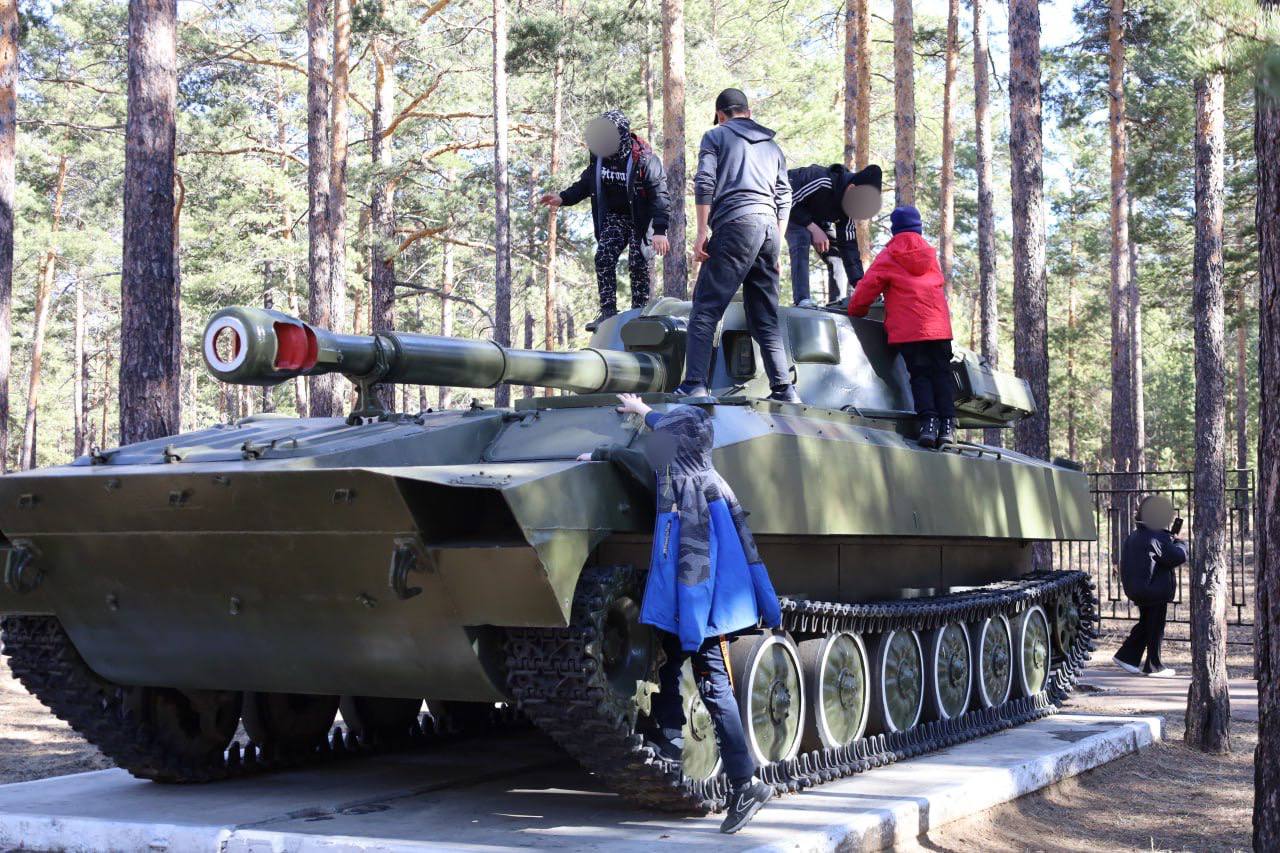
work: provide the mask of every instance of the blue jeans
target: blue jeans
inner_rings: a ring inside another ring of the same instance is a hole
[[[713,722],[725,771],[733,785],[737,787],[749,782],[757,768],[748,750],[743,724],[730,682],[727,666],[718,637],[708,638],[696,653],[682,651],[676,635],[663,632],[663,644],[666,660],[659,673],[660,692],[653,696],[651,705],[654,722],[661,728],[679,730],[686,723],[680,691],[680,672],[685,660],[692,657],[693,672],[700,694]]]
[[[790,385],[790,373],[779,324],[779,284],[778,263],[780,244],[777,220],[766,214],[750,213],[720,225],[706,244],[709,259],[702,264],[694,291],[688,331],[685,385],[706,384],[710,373],[714,333],[738,287],[744,288],[744,306],[748,327],[760,350],[770,385],[775,388]]]

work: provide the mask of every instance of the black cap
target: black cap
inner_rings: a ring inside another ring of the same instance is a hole
[[[749,104],[746,96],[741,90],[734,88],[727,88],[719,93],[715,102],[715,108],[717,112],[727,112],[732,109],[749,109]]]

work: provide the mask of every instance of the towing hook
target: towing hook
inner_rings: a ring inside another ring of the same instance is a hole
[[[25,594],[33,591],[42,583],[45,573],[35,562],[36,553],[33,548],[24,544],[19,544],[12,548],[7,555],[4,573],[4,584],[17,594]]]

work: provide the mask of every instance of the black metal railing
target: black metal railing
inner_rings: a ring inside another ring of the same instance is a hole
[[[1089,474],[1092,505],[1098,531],[1097,541],[1060,543],[1055,554],[1056,564],[1089,571],[1096,581],[1102,620],[1136,620],[1136,610],[1126,597],[1121,586],[1118,563],[1123,540],[1132,531],[1139,501],[1149,493],[1168,496],[1185,525],[1180,535],[1186,539],[1194,556],[1196,527],[1193,511],[1194,479],[1192,470],[1097,472]],[[1228,624],[1243,629],[1253,626],[1254,610],[1253,514],[1254,506],[1254,473],[1250,468],[1229,471],[1227,487]],[[1171,623],[1188,623],[1189,615],[1186,601],[1188,563],[1176,570],[1177,592],[1168,616]],[[1231,631],[1231,641],[1246,643],[1252,641],[1252,631]]]

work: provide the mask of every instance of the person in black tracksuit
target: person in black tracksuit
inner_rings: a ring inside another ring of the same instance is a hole
[[[1169,603],[1174,599],[1176,590],[1175,569],[1188,559],[1187,545],[1168,529],[1173,518],[1173,506],[1164,496],[1150,495],[1140,503],[1136,526],[1123,543],[1121,558],[1121,579],[1126,596],[1138,607],[1139,619],[1113,658],[1114,663],[1129,671],[1159,677],[1171,677],[1176,673],[1162,664],[1160,653]]]
[[[646,141],[631,132],[628,119],[619,110],[609,110],[592,124],[606,120],[616,128],[616,149],[604,154],[593,153],[577,181],[560,193],[546,193],[540,203],[553,207],[574,205],[590,197],[597,246],[595,262],[601,314],[585,327],[592,332],[601,321],[617,314],[617,264],[623,252],[627,251],[631,285],[631,306],[642,307],[649,299],[651,275],[650,263],[653,254],[665,255],[669,246],[666,235],[669,203],[665,172],[662,162]]]
[[[872,164],[857,172],[851,172],[842,165],[821,166],[816,164],[787,170],[792,193],[792,205],[785,236],[789,248],[793,301],[799,305],[811,300],[809,276],[809,250],[812,245],[828,269],[828,302],[834,302],[846,295],[862,276],[864,269],[855,234],[855,221],[849,214],[851,200],[846,197],[858,187],[864,187],[878,196],[882,182],[881,166]]]

